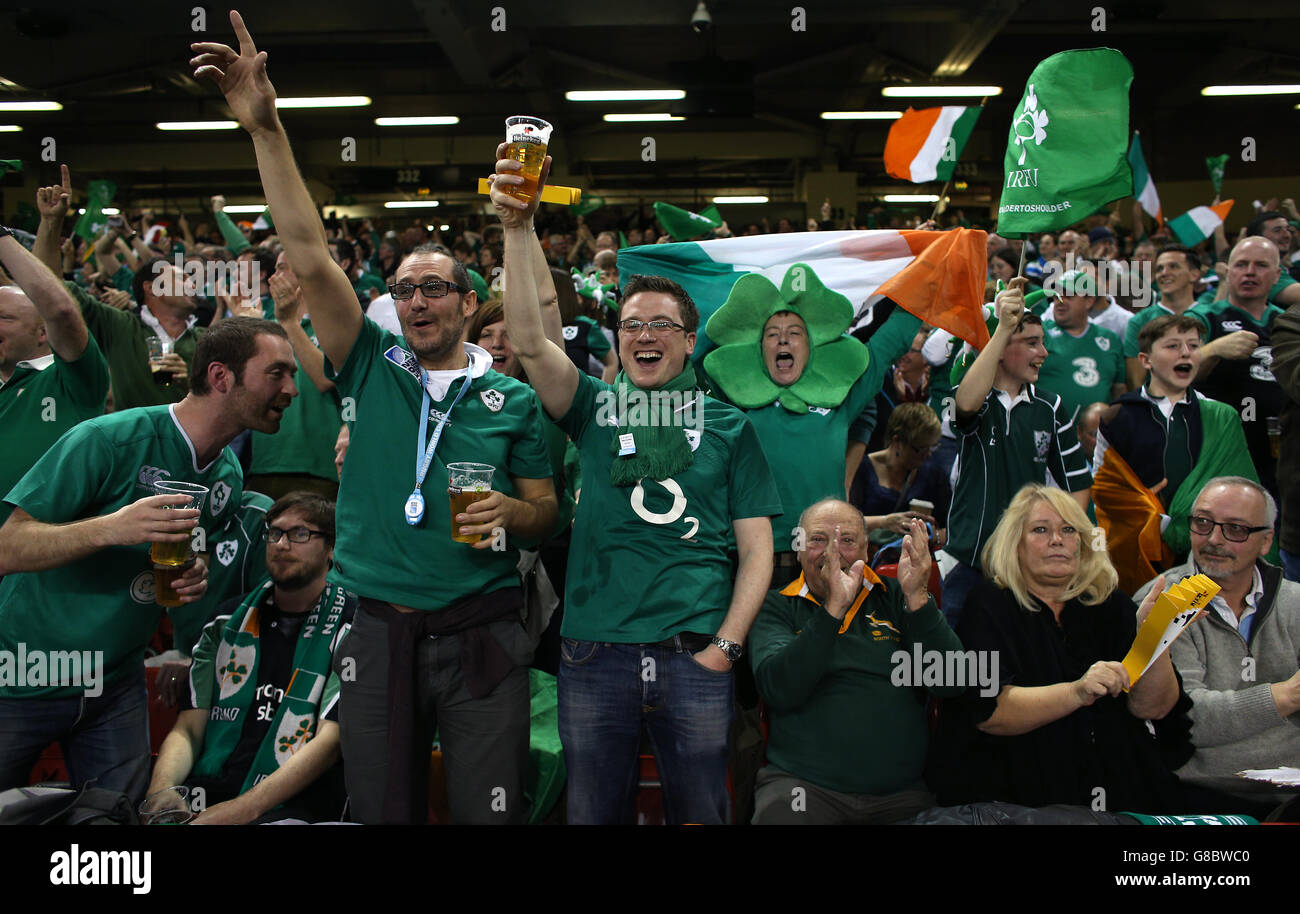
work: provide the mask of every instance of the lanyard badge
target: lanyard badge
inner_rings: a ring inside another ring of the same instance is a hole
[[[428,417],[432,402],[427,387],[427,372],[421,367],[422,399],[416,461],[416,477],[415,488],[404,504],[404,515],[406,523],[411,526],[418,526],[424,517],[426,504],[421,488],[442,433],[452,412],[472,384],[473,362],[472,357],[459,391],[453,402],[438,422],[431,438],[426,444]]]

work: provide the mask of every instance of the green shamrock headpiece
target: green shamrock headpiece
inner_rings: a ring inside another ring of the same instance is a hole
[[[779,289],[768,278],[756,272],[743,275],[732,288],[726,301],[709,319],[704,331],[718,347],[704,357],[704,368],[731,401],[743,410],[761,407],[778,400],[785,409],[798,413],[807,412],[810,406],[827,408],[839,406],[868,365],[869,352],[860,341],[844,335],[853,318],[854,308],[846,297],[824,286],[811,267],[800,262],[789,267]],[[803,319],[808,331],[810,351],[808,363],[799,379],[787,387],[778,386],[769,375],[763,360],[761,338],[766,321],[778,312],[791,312]]]

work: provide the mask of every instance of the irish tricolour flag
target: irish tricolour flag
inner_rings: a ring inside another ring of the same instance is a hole
[[[919,110],[909,108],[891,127],[884,150],[884,162],[888,175],[915,183],[950,180],[956,164],[982,108],[946,106]]]
[[[1209,238],[1218,226],[1222,225],[1233,205],[1234,201],[1230,199],[1219,204],[1210,206],[1198,206],[1169,221],[1170,228],[1184,245],[1191,247]]]
[[[1127,156],[1133,175],[1133,193],[1144,211],[1159,222],[1163,221],[1159,198],[1153,181],[1150,176],[1145,162],[1137,132],[1135,131],[1133,135]]]
[[[887,297],[928,323],[939,326],[983,348],[989,337],[981,312],[986,269],[985,231],[957,229],[945,232],[885,230],[769,234],[694,242],[646,245],[619,250],[618,263],[621,284],[625,287],[634,274],[661,275],[677,281],[689,292],[701,313],[697,358],[712,348],[701,328],[727,298],[732,286],[745,273],[760,272],[779,286],[787,270],[796,263],[808,263],[824,285],[846,296],[856,309],[855,326],[862,322],[879,295]]]

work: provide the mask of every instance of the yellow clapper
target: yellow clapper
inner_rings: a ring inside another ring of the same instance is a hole
[[[540,198],[541,202],[563,205],[576,205],[581,201],[582,190],[578,188],[549,184],[544,186]],[[478,183],[478,194],[483,195],[490,195],[490,183],[487,178],[479,178]]]
[[[1136,684],[1140,678],[1169,647],[1207,608],[1221,588],[1202,573],[1183,578],[1160,594],[1122,663],[1129,675],[1131,684]]]

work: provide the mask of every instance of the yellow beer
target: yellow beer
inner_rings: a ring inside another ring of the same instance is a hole
[[[506,120],[507,157],[519,161],[522,165],[523,184],[510,187],[509,193],[521,200],[530,201],[537,195],[537,187],[549,143],[552,125],[542,119],[528,116],[514,116]]]
[[[459,528],[466,525],[471,526],[475,524],[464,524],[456,522],[456,516],[467,511],[469,505],[486,498],[491,494],[490,490],[479,491],[468,489],[463,489],[452,486],[450,497],[451,530],[453,540],[457,542],[471,544],[478,542],[484,538],[485,534],[475,534],[463,535],[459,533]]]
[[[178,542],[154,542],[151,547],[151,559],[156,565],[177,566],[186,564],[192,557],[191,544],[189,540]]]
[[[193,565],[192,560],[182,564],[164,564],[154,563],[153,568],[155,588],[155,602],[164,607],[177,607],[182,605],[181,597],[175,590],[175,581],[186,574]]]

